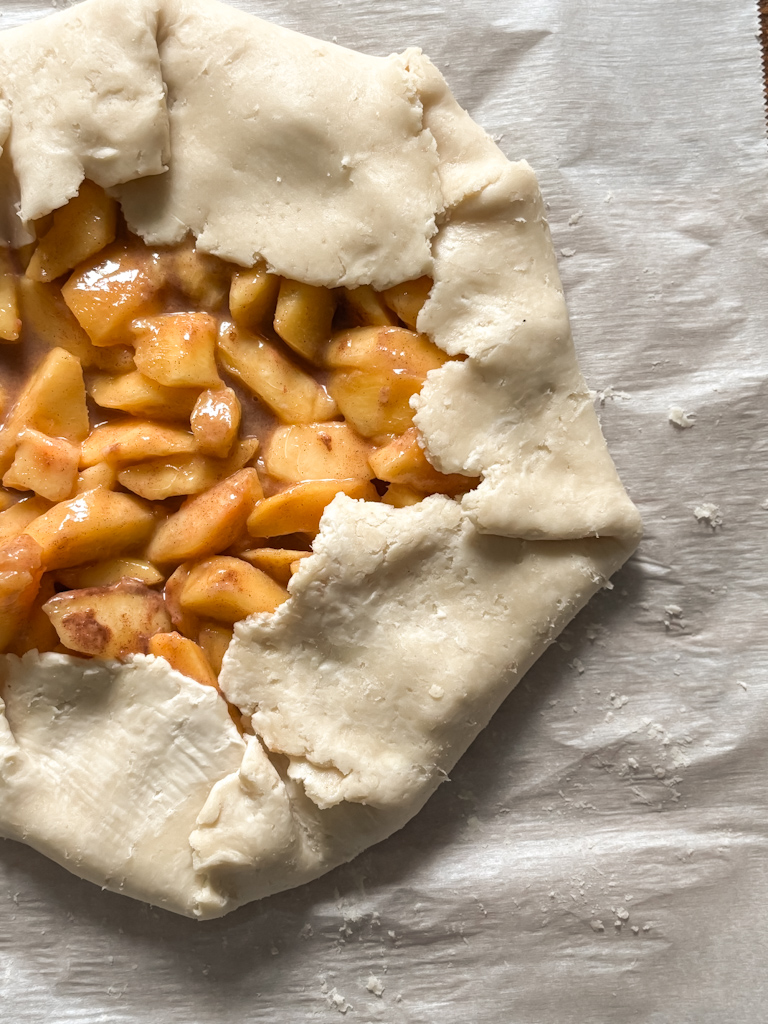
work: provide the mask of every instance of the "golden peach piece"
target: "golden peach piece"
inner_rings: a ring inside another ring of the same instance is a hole
[[[418,504],[424,499],[425,495],[406,485],[400,484],[391,484],[380,501],[393,507],[400,508]]]
[[[333,499],[337,493],[343,492],[351,498],[378,501],[378,494],[372,483],[358,479],[310,481],[298,484],[259,502],[248,517],[247,528],[252,536],[261,538],[282,536],[295,533],[306,533],[314,535],[318,532],[320,520],[325,508]]]
[[[20,634],[30,615],[43,573],[40,545],[25,534],[0,544],[0,652],[7,650]]]
[[[414,412],[410,405],[410,398],[421,390],[423,379],[409,376],[398,376],[384,372],[353,371],[335,371],[329,375],[328,388],[349,425],[363,437],[374,439],[401,433],[410,427],[413,421]]]
[[[0,512],[7,510],[19,500],[19,495],[4,489],[0,488]]]
[[[7,647],[8,652],[20,656],[28,651],[36,650],[40,653],[52,651],[59,645],[59,637],[49,618],[43,610],[43,605],[55,595],[55,587],[52,574],[44,574],[38,591],[16,635]]]
[[[19,435],[13,463],[3,476],[4,486],[22,490],[30,490],[53,502],[63,501],[74,493],[80,454],[80,448],[61,438],[52,438],[31,428],[25,428]]]
[[[384,302],[380,294],[375,291],[371,286],[365,285],[353,289],[343,288],[343,303],[352,321],[362,326],[398,326],[397,318]]]
[[[54,596],[43,607],[55,628],[62,643],[70,650],[102,658],[125,658],[131,654],[149,652],[150,638],[157,633],[168,632],[172,626],[161,594],[134,580],[125,579],[114,585],[69,591]]]
[[[415,329],[418,316],[429,295],[433,282],[430,277],[425,276],[414,280],[397,285],[384,291],[382,295],[385,302],[409,328]]]
[[[116,232],[117,214],[117,203],[98,186],[86,178],[81,184],[78,194],[65,205],[53,212],[50,226],[39,238],[38,244],[26,270],[26,275],[36,281],[43,282],[52,281],[99,252],[114,240]]]
[[[89,427],[82,370],[79,361],[64,349],[56,348],[49,353],[30,377],[9,414],[5,425],[0,432],[0,473],[5,473],[11,464],[20,431],[27,426],[51,437],[60,437],[72,442],[82,441],[87,435]]]
[[[453,496],[470,490],[479,483],[479,479],[457,474],[442,474],[430,464],[418,442],[416,428],[411,428],[403,434],[372,453],[368,461],[374,476],[383,481],[406,486],[424,494],[441,493]]]
[[[191,240],[165,254],[167,272],[170,283],[177,288],[197,305],[210,310],[217,310],[224,304],[229,287],[232,270],[231,266],[216,256],[199,251]]]
[[[247,438],[236,446],[231,456],[226,459],[214,459],[203,456],[183,456],[172,459],[157,459],[124,468],[118,474],[118,480],[125,488],[149,500],[164,500],[169,497],[199,493],[238,471],[252,459],[258,449],[258,441],[254,438]]]
[[[62,288],[63,298],[95,346],[104,347],[132,340],[127,326],[136,316],[154,313],[159,304],[158,293],[164,282],[164,276],[159,255],[136,246],[128,247],[121,243],[114,243],[95,257],[78,266]]]
[[[163,592],[165,604],[171,618],[173,626],[188,638],[196,639],[200,630],[200,625],[197,617],[183,610],[180,603],[181,592],[188,576],[192,563],[186,563],[177,567],[166,581]]]
[[[218,623],[209,622],[199,630],[198,643],[205,653],[208,660],[217,676],[220,673],[224,657],[232,639],[233,633],[231,628]]]
[[[400,434],[411,425],[413,418],[410,402],[411,397],[420,391],[428,372],[444,364],[449,357],[423,336],[402,328],[370,327],[346,330],[335,335],[326,352],[326,363],[333,371],[328,381],[328,389],[348,422],[363,436],[377,438],[387,434]]]
[[[192,568],[182,590],[181,599],[182,608],[194,614],[217,621],[232,624],[256,613],[273,611],[289,597],[288,593],[266,574],[240,559],[228,556],[218,556],[202,562]]]
[[[266,472],[276,480],[293,483],[308,480],[346,479],[351,478],[370,479],[371,475],[368,465],[368,457],[372,449],[370,443],[364,440],[345,423],[332,422],[316,424],[303,424],[280,427],[275,430],[264,449],[263,458]]]
[[[156,524],[156,516],[146,504],[133,496],[97,488],[58,504],[25,527],[24,533],[38,542],[43,550],[42,563],[47,570],[67,568],[119,556],[137,548],[149,538]]]
[[[331,327],[336,304],[335,297],[330,290],[286,279],[281,279],[273,322],[274,330],[291,349],[310,362],[321,363],[323,350],[331,335]]]
[[[83,470],[77,476],[74,493],[79,494],[101,487],[108,489],[114,489],[117,482],[117,468],[106,462],[102,462]]]
[[[252,268],[237,270],[232,277],[229,299],[229,305],[231,316],[237,326],[250,331],[258,331],[272,323],[274,315],[281,278],[268,272],[264,264],[260,263]]]
[[[443,365],[450,358],[424,335],[399,327],[361,327],[338,332],[334,335],[325,353],[325,365],[330,369],[363,371],[367,373],[386,372],[425,380],[428,372]]]
[[[294,566],[298,567],[302,559],[309,556],[312,552],[285,548],[262,547],[243,551],[240,556],[244,560],[255,567],[267,573],[281,585],[286,587],[295,569]]]
[[[176,632],[156,633],[149,641],[149,653],[165,659],[171,668],[203,685],[207,685],[218,689],[217,677],[203,649],[192,640]]]
[[[141,373],[163,385],[175,388],[206,388],[221,385],[214,355],[217,333],[216,321],[208,313],[174,313],[134,321],[132,328],[135,338],[135,363]]]
[[[103,374],[93,375],[87,382],[87,392],[96,404],[104,408],[120,410],[135,416],[165,420],[185,420],[189,418],[200,393],[196,388],[173,388],[162,385],[137,371],[115,376]]]
[[[150,562],[136,558],[115,558],[96,563],[58,571],[55,575],[56,581],[69,589],[77,589],[108,586],[116,583],[125,578],[136,580],[148,586],[155,586],[163,581],[164,577]]]
[[[80,465],[84,469],[106,461],[116,465],[124,465],[154,458],[165,458],[196,453],[196,445],[193,435],[185,430],[148,421],[127,420],[98,427],[83,441]]]
[[[226,369],[241,380],[247,388],[282,420],[289,423],[309,423],[330,420],[339,413],[336,404],[321,385],[282,354],[276,346],[262,338],[242,332],[234,324],[222,323],[219,334],[219,355]]]
[[[114,373],[127,372],[134,368],[133,351],[123,345],[116,345],[109,348],[97,348],[91,341],[65,302],[58,284],[43,284],[22,276],[18,283],[22,318],[25,332],[53,347],[63,348],[79,359],[84,368],[94,368]]]
[[[19,309],[17,279],[14,273],[9,249],[0,246],[0,342],[17,342],[21,335],[21,320],[19,316]]]
[[[157,565],[179,563],[219,553],[229,547],[239,536],[252,509],[263,493],[256,469],[245,468],[200,494],[186,500],[179,510],[165,521],[158,529],[148,548],[148,559]]]
[[[209,389],[200,394],[191,413],[190,422],[191,429],[201,453],[223,458],[228,455],[236,438],[241,418],[241,406],[235,393],[229,386],[215,390]]]
[[[0,545],[23,534],[27,526],[49,510],[51,506],[50,502],[37,496],[23,498],[0,512]]]

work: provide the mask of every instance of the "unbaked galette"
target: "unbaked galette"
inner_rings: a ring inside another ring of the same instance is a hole
[[[377,59],[296,34],[208,0],[90,0],[67,11],[0,35],[0,123],[3,247],[0,251],[0,680],[0,829],[96,883],[188,916],[213,918],[256,898],[309,880],[391,833],[416,813],[522,675],[574,614],[630,555],[639,537],[639,518],[618,480],[578,367],[539,190],[529,165],[510,162],[453,99],[442,77],[419,49]]]

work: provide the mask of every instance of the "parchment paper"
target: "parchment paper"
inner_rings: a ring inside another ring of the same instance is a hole
[[[624,480],[644,515],[647,534],[638,555],[542,658],[422,813],[395,837],[319,881],[203,926],[96,889],[16,843],[0,843],[0,1019],[16,1024],[325,1021],[439,1022],[734,1024],[767,1020],[768,772],[766,381],[768,370],[767,158],[755,4],[749,0],[421,0],[256,0],[239,5],[296,29],[379,55],[420,43],[446,74],[460,100],[513,158],[524,156],[536,167],[546,196],[583,370],[594,389],[608,440]],[[50,10],[44,3],[3,0],[0,25],[8,26]],[[667,421],[671,406],[696,415],[695,426],[683,430]]]

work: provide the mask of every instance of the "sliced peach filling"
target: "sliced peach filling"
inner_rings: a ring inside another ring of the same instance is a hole
[[[133,653],[155,654],[197,681],[214,686],[236,622],[256,612],[272,612],[288,598],[288,581],[310,552],[324,510],[337,494],[403,507],[438,492],[455,498],[476,485],[474,478],[439,473],[427,460],[414,427],[410,400],[448,357],[414,328],[432,281],[424,277],[378,293],[369,287],[326,289],[278,277],[261,265],[240,269],[185,244],[172,249],[150,248],[126,230],[115,202],[88,180],[73,201],[37,224],[37,241],[17,251],[0,250],[0,373],[4,382],[0,442],[0,652],[59,651],[85,657],[124,658]]]

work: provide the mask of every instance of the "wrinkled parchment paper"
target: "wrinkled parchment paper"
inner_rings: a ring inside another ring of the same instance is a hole
[[[224,1022],[356,1021],[539,1024],[764,1022],[768,995],[766,911],[768,896],[768,771],[766,376],[768,372],[768,172],[755,4],[747,0],[420,0],[253,0],[240,6],[299,30],[379,55],[419,43],[444,71],[459,99],[513,159],[524,155],[537,170],[546,196],[583,370],[595,392],[606,435],[624,481],[644,515],[647,535],[637,556],[587,608],[522,683],[419,817],[393,838],[317,882],[201,925],[98,890],[16,843],[0,843],[0,1019],[17,1024],[217,1024]],[[3,28],[52,10],[36,0],[2,0]]]

